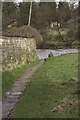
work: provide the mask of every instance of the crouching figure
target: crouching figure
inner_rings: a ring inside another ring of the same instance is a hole
[[[52,57],[53,55],[53,53],[51,51],[48,55],[48,57]]]

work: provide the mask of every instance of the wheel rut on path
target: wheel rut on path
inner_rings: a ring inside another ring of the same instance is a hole
[[[5,92],[2,98],[2,118],[9,118],[10,115],[15,106],[19,100],[20,98],[23,94],[23,93],[27,87],[28,86],[29,86],[31,81],[30,80],[30,76],[31,78],[33,74],[34,76],[34,74],[40,67],[41,66],[44,64],[44,60],[40,60],[38,64],[31,68],[30,68],[27,70],[25,72],[22,76],[15,81],[13,85],[9,91]]]

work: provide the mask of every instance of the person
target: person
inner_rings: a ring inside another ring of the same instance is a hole
[[[52,57],[53,55],[53,53],[51,51],[49,55],[48,56],[48,57]]]
[[[47,60],[47,58],[44,58],[45,63]]]

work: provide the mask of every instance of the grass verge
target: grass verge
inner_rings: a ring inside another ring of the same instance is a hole
[[[36,60],[31,62],[30,62],[20,66],[12,70],[8,71],[4,71],[2,74],[2,92],[4,93],[6,91],[13,85],[14,81],[24,73],[24,71],[30,67],[31,67],[37,63],[38,63],[38,60]]]
[[[77,118],[78,116],[78,95],[76,94],[74,94],[77,89],[78,91],[78,54],[67,54],[69,55],[65,55],[56,57],[52,57],[48,59],[47,60],[45,63],[37,72],[31,79],[32,82],[30,87],[27,88],[23,96],[18,104],[14,110],[12,114],[12,118]]]

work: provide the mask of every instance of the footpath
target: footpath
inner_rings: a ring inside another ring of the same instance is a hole
[[[44,60],[40,60],[38,64],[31,68],[30,68],[27,70],[25,72],[22,76],[15,81],[13,85],[9,91],[5,92],[2,98],[2,118],[9,118],[9,116],[10,116],[12,111],[19,100],[20,98],[23,94],[26,88],[30,85],[31,81],[30,80],[30,76],[31,78],[33,74],[34,75],[35,72],[44,64]]]

